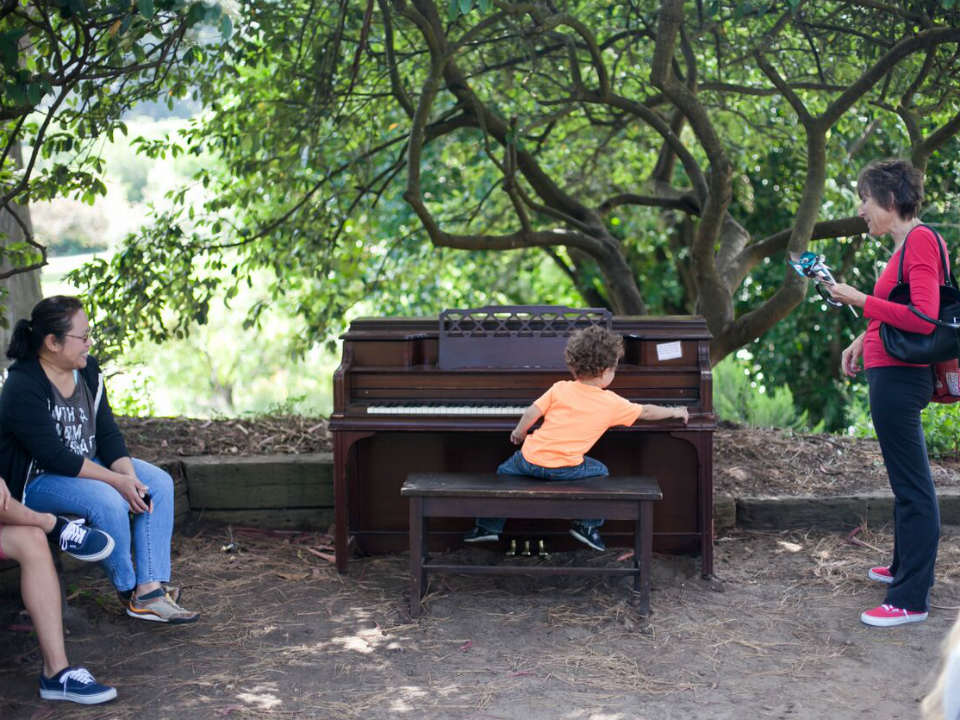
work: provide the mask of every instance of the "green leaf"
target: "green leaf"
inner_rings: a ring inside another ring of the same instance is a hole
[[[220,24],[220,28],[221,36],[224,41],[228,41],[232,35],[233,26],[231,19],[228,15],[224,14],[221,19]]]
[[[22,37],[26,34],[26,30],[22,28],[15,28],[15,29],[0,33],[0,63],[10,70],[15,70],[18,66],[19,42]]]
[[[451,21],[455,20],[460,15],[459,0],[449,0],[448,11],[448,19]]]
[[[473,0],[459,0],[459,8],[461,13],[465,15],[471,11],[473,6]]]
[[[138,9],[141,15],[148,19],[152,18],[155,12],[154,5],[154,0],[138,0]]]
[[[42,85],[38,83],[31,83],[26,86],[26,91],[27,101],[32,105],[36,105],[40,103],[45,93]]]
[[[27,105],[27,100],[26,89],[25,85],[19,84],[8,84],[3,94],[11,101],[13,105]]]
[[[192,27],[205,19],[207,10],[202,2],[196,2],[191,5],[186,18],[186,23],[188,27]]]

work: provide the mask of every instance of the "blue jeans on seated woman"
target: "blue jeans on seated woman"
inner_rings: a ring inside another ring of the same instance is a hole
[[[106,483],[88,478],[63,476],[47,473],[39,475],[28,484],[25,495],[25,505],[38,512],[79,515],[114,538],[116,548],[101,564],[117,590],[127,591],[147,582],[168,582],[170,578],[170,550],[173,525],[173,481],[169,474],[149,463],[133,458],[133,466],[139,480],[149,488],[154,508],[152,513],[134,514],[131,524],[129,504],[118,491]]]
[[[497,475],[522,475],[544,480],[575,480],[584,478],[609,475],[609,470],[602,462],[586,456],[580,465],[552,468],[532,464],[524,458],[521,451],[517,451],[497,468]],[[476,525],[486,531],[498,534],[502,533],[505,523],[505,518],[477,518]],[[586,527],[596,528],[603,525],[604,519],[582,519],[577,521]]]

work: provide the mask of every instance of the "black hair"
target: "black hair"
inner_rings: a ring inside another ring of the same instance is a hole
[[[861,198],[869,197],[886,210],[894,209],[902,219],[907,220],[917,217],[923,197],[924,176],[922,172],[906,160],[892,159],[872,162],[861,171],[857,183],[857,191]]]
[[[20,319],[15,325],[6,355],[11,360],[24,360],[36,358],[46,336],[52,334],[62,343],[72,324],[72,319],[76,312],[83,309],[81,302],[75,297],[59,295],[46,298],[35,305],[29,319]]]

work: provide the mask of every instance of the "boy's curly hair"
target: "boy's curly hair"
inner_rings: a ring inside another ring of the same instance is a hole
[[[624,353],[623,341],[622,337],[601,326],[593,325],[577,331],[569,338],[564,353],[565,361],[575,377],[591,378],[600,376],[608,368],[616,366]]]

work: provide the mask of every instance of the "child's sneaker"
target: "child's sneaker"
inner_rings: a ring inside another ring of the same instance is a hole
[[[46,678],[41,671],[39,686],[39,694],[42,699],[69,701],[84,704],[100,704],[116,698],[117,693],[115,688],[97,683],[91,674],[83,667],[68,667],[58,673],[51,678]]]
[[[109,556],[115,545],[114,539],[105,532],[86,525],[83,518],[71,520],[58,515],[55,527],[50,533],[56,540],[61,550],[81,561],[94,562],[101,560]]]
[[[163,589],[163,587],[141,596],[133,596],[127,607],[127,614],[135,618],[157,622],[176,624],[190,623],[198,620],[198,613],[187,610],[177,605]]]
[[[606,550],[606,547],[596,527],[588,527],[580,523],[574,523],[569,532],[574,538],[595,550],[600,551]]]
[[[868,573],[868,577],[873,580],[888,584],[893,583],[894,577],[890,572],[889,567],[883,566],[878,566],[870,569]]]
[[[862,613],[860,618],[863,623],[874,626],[887,627],[927,620],[928,612],[910,611],[887,604],[883,604],[877,607]]]
[[[494,542],[499,540],[499,534],[484,529],[478,526],[475,526],[463,536],[463,541],[467,543],[490,542]]]

